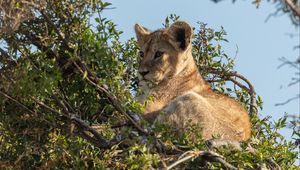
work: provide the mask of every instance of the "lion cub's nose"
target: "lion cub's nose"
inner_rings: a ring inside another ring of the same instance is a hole
[[[143,76],[144,76],[150,72],[148,71],[139,71],[139,73]]]

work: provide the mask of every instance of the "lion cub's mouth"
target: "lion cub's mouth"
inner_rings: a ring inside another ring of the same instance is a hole
[[[141,87],[147,87],[151,88],[157,85],[159,83],[153,82],[155,81],[148,80],[144,78],[140,80],[139,79],[138,86]]]

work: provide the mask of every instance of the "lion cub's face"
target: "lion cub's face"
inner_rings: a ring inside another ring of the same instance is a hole
[[[139,79],[140,83],[151,82],[157,84],[164,80],[174,76],[178,74],[182,70],[185,65],[184,63],[186,60],[187,56],[185,53],[190,49],[190,45],[192,33],[192,29],[188,24],[184,22],[179,21],[172,24],[170,28],[158,30],[153,32],[148,31],[148,29],[136,24],[135,29],[137,37],[138,45],[140,49],[140,63],[138,73],[139,71]]]

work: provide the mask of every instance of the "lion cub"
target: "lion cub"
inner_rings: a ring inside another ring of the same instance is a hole
[[[199,73],[192,55],[192,46],[191,44],[193,31],[190,25],[182,21],[177,21],[168,28],[151,32],[147,29],[137,24],[135,26],[135,30],[141,58],[139,69],[139,85],[144,93],[136,98],[143,104],[151,95],[154,99],[146,103],[144,116],[149,122],[157,121],[164,122],[170,125],[180,132],[183,132],[188,124],[198,124],[202,129],[201,133],[204,139],[210,139],[214,136],[219,135],[221,139],[241,141],[249,139],[251,134],[251,126],[247,112],[238,102],[231,98],[224,95],[213,92],[208,84]]]

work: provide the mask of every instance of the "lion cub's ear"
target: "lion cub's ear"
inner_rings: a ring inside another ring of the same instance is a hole
[[[138,25],[140,24],[135,24],[135,31],[137,39],[138,45],[141,46],[145,43],[147,38],[150,33],[150,31],[146,28],[142,26]]]
[[[185,51],[190,44],[191,43],[193,31],[191,27],[188,23],[182,21],[178,21],[174,23],[169,27],[168,33],[171,37],[170,41],[171,44],[175,45],[176,48],[180,48],[178,49],[181,50]]]

